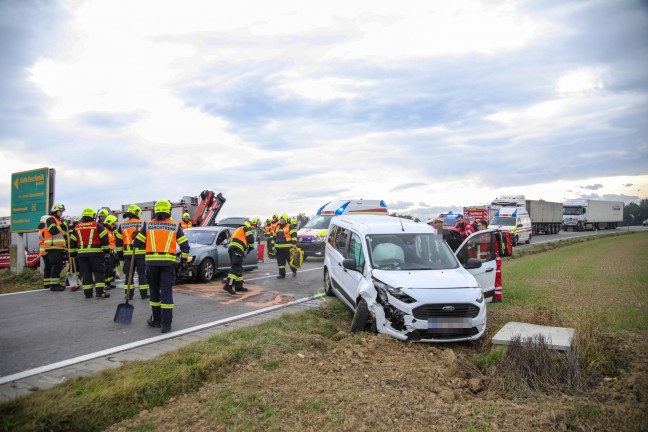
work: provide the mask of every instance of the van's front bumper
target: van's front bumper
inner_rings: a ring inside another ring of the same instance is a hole
[[[323,257],[324,255],[326,241],[303,241],[298,238],[297,247],[301,249],[305,257],[306,256],[312,256]]]

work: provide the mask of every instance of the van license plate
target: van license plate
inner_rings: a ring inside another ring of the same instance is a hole
[[[468,328],[472,327],[472,323],[470,318],[445,318],[441,319],[428,319],[428,328],[431,329],[454,328]]]

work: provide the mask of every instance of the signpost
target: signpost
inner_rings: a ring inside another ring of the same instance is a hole
[[[54,196],[53,182],[55,173],[55,169],[42,168],[29,171],[13,173],[11,179],[11,232],[17,234],[16,253],[15,267],[11,265],[11,270],[17,273],[21,272],[25,265],[25,249],[22,234],[26,232],[32,232],[37,231],[41,216],[48,214],[50,206]]]

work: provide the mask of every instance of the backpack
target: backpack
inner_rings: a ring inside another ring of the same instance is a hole
[[[495,233],[495,237],[497,246],[497,250],[501,257],[507,257],[512,255],[512,245],[510,233],[509,231],[503,231],[497,230]]]
[[[463,243],[464,240],[462,235],[459,231],[455,230],[446,230],[443,236],[445,240],[452,250],[453,252],[457,250],[459,246]]]
[[[297,268],[301,268],[303,263],[303,254],[302,249],[298,248],[291,248],[289,255],[289,265],[292,267]]]

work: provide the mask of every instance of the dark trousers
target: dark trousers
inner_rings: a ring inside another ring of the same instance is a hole
[[[271,259],[272,258],[275,256],[274,243],[272,239],[270,238],[266,239],[268,255]]]
[[[138,276],[139,286],[140,293],[148,291],[149,285],[147,278],[146,264],[145,259],[145,255],[141,254],[135,254],[135,267],[134,271],[136,271]],[[132,255],[126,255],[124,258],[124,264],[123,269],[125,274],[126,280],[124,286],[125,290],[127,287],[129,282],[128,279],[130,272],[130,267]],[[135,287],[131,287],[131,291],[132,289]]]
[[[51,250],[47,250],[47,256],[49,260],[50,268],[49,275],[47,272],[47,266],[45,269],[46,273],[44,275],[44,284],[46,284],[49,279],[49,285],[57,285],[61,282],[59,282],[60,275],[63,269],[63,250],[53,250],[49,249]]]
[[[45,289],[49,289],[51,284],[50,280],[51,270],[51,266],[49,257],[46,253],[46,255],[41,256],[43,264],[44,275],[43,278],[43,286]]]
[[[93,281],[94,283],[94,287],[98,296],[103,294],[105,286],[105,268],[103,254],[101,253],[92,252],[92,253],[79,254],[79,264],[82,277],[82,286],[86,297],[92,297]]]
[[[162,328],[170,327],[172,322],[173,310],[174,305],[173,300],[173,286],[175,282],[176,275],[174,263],[167,265],[151,265],[147,266],[148,280],[150,287],[150,303],[152,310],[153,320],[161,323]]]
[[[114,278],[115,259],[113,254],[110,254],[107,258],[106,257],[104,262],[105,266],[105,281],[107,282],[111,282],[115,279]]]
[[[226,283],[231,286],[237,287],[239,288],[243,286],[243,270],[244,256],[240,256],[240,250],[235,250],[229,249],[228,251],[230,259],[231,266],[227,276],[227,280]]]
[[[290,258],[290,248],[276,248],[276,255],[279,271],[280,276],[286,276],[286,266],[289,262]],[[290,267],[292,272],[296,274],[297,270],[296,268]]]

